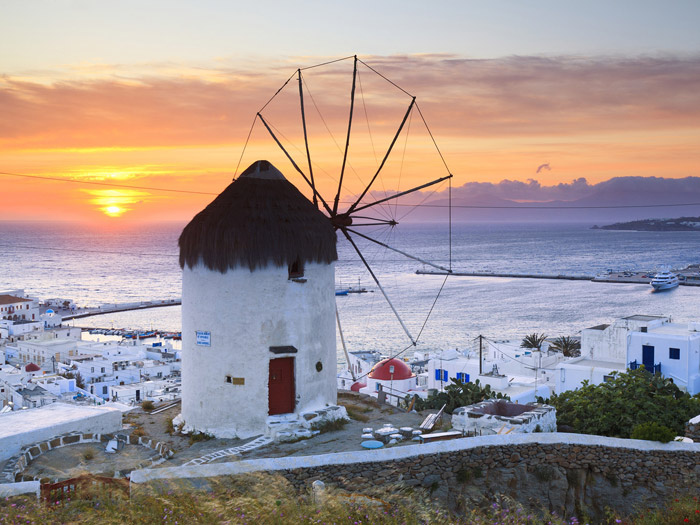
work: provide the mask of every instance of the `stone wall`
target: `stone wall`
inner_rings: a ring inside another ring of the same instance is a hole
[[[512,433],[553,432],[557,431],[556,416],[556,409],[551,405],[532,403],[521,405],[504,400],[491,399],[479,403],[455,409],[452,416],[452,424],[455,429],[475,435]]]
[[[44,453],[54,449],[76,444],[87,443],[105,443],[113,439],[122,439],[126,444],[141,445],[150,448],[158,453],[158,459],[154,459],[138,466],[138,468],[145,468],[154,466],[172,457],[174,453],[163,443],[153,441],[146,437],[120,435],[112,434],[72,433],[57,436],[48,440],[23,447],[18,454],[10,458],[5,464],[0,474],[0,483],[12,483],[20,476],[22,481],[28,481],[39,480],[32,477],[21,476],[21,474],[32,461]],[[124,478],[127,473],[115,473]]]
[[[545,509],[565,515],[581,515],[585,512],[594,519],[602,517],[607,506],[628,514],[642,507],[659,505],[686,492],[697,493],[700,483],[700,444],[674,443],[663,444],[646,441],[617,439],[583,435],[550,433],[546,434],[495,435],[383,449],[302,457],[275,458],[188,467],[165,468],[132,472],[131,481],[135,484],[177,479],[179,483],[188,478],[208,478],[264,471],[279,473],[299,489],[306,489],[316,479],[349,491],[368,493],[374,489],[393,484],[425,488],[435,498],[455,509],[490,503],[497,494],[506,495],[533,509]]]

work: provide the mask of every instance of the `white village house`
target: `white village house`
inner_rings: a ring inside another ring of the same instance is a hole
[[[0,293],[0,319],[4,319],[14,321],[26,320],[30,321],[39,319],[39,305],[38,300],[24,296],[24,290],[16,290],[16,291],[5,293]]]
[[[634,331],[629,334],[627,348],[627,363],[629,368],[633,369],[643,364],[647,370],[658,372],[665,377],[672,379],[677,386],[692,395],[700,393],[700,323],[679,324],[669,322],[650,327],[645,331]]]
[[[644,365],[647,370],[660,373],[665,377],[670,378],[682,389],[693,395],[700,392],[700,323],[692,323],[686,324],[672,323],[670,317],[653,315],[632,315],[615,321],[611,324],[600,325],[582,330],[581,357],[559,364],[556,392],[559,393],[580,387],[584,379],[593,384],[599,384],[610,379],[613,372],[621,372]]]
[[[180,238],[180,263],[183,270],[182,311],[182,410],[175,423],[184,423],[185,429],[211,433],[218,437],[247,437],[265,433],[278,421],[303,420],[302,414],[336,405],[336,359],[334,263],[337,259],[335,231],[329,220],[267,161],[257,161],[248,168],[185,227]]]

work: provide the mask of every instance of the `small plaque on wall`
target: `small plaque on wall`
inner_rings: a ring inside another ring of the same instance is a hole
[[[207,331],[196,331],[196,345],[199,346],[207,346],[207,347],[211,346],[211,333]]]

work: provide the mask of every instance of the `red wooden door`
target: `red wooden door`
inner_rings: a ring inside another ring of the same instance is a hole
[[[295,384],[294,383],[294,357],[287,357],[285,358],[271,359],[269,367],[269,415],[290,413],[294,411]]]

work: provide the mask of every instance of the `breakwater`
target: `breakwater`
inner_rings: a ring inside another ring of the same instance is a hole
[[[165,300],[159,300],[135,302],[118,304],[112,304],[102,305],[98,307],[90,307],[80,308],[76,310],[58,310],[57,313],[62,316],[63,320],[67,320],[76,319],[105,314],[162,307],[181,305],[181,299],[169,299]]]
[[[479,277],[512,278],[587,281],[600,283],[643,284],[649,285],[655,272],[612,272],[598,276],[588,275],[558,274],[501,273],[491,272],[469,272],[453,271],[448,274],[454,276]],[[678,271],[680,281],[679,285],[684,286],[700,286],[700,275],[696,272]],[[424,275],[448,275],[445,271],[423,270],[418,269],[415,274]]]

